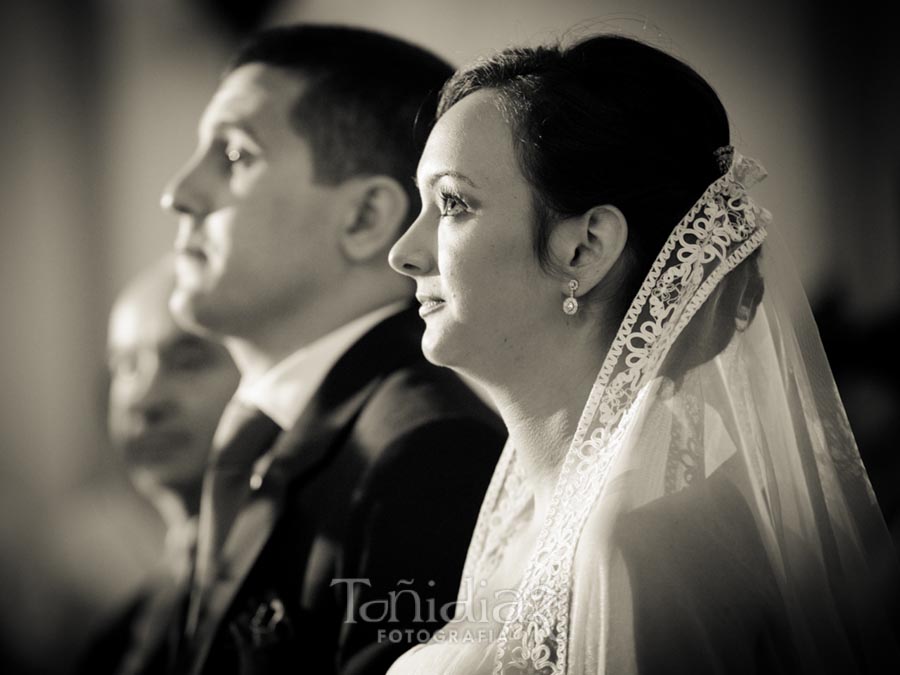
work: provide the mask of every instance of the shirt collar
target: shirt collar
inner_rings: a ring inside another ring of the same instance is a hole
[[[405,308],[408,303],[404,300],[381,307],[346,324],[291,354],[259,377],[249,381],[242,380],[235,395],[243,403],[258,408],[285,430],[293,427],[327,374],[344,353],[360,338],[378,323]]]

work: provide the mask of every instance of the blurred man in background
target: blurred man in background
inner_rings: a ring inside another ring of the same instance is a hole
[[[220,344],[178,327],[167,306],[175,283],[172,257],[168,257],[136,276],[115,301],[110,318],[108,338],[110,383],[108,423],[111,442],[121,456],[138,491],[156,507],[167,528],[164,549],[158,569],[124,611],[109,624],[90,649],[81,670],[86,673],[130,672],[132,663],[143,661],[142,650],[157,642],[159,633],[172,625],[189,578],[191,556],[195,542],[201,485],[214,433],[221,414],[237,385],[239,374],[226,349]]]
[[[198,513],[202,478],[214,432],[225,406],[237,387],[239,374],[224,345],[178,327],[169,310],[168,302],[175,285],[173,259],[169,256],[140,275],[121,293],[111,312],[108,342],[110,376],[109,431],[113,446],[121,452],[136,485],[158,508],[170,529],[180,527]]]

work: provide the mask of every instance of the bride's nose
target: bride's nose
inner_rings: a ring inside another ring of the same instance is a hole
[[[388,257],[389,263],[396,272],[412,277],[423,276],[433,273],[436,269],[435,245],[436,241],[436,228],[426,223],[424,216],[420,215],[391,249]]]

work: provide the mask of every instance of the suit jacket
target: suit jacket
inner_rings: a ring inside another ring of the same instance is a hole
[[[199,628],[190,643],[177,646],[175,660],[171,641],[163,641],[144,673],[173,672],[200,675],[383,673],[397,656],[445,624],[439,609],[455,601],[465,555],[479,508],[506,434],[498,418],[453,372],[430,365],[421,354],[422,323],[411,309],[381,322],[349,349],[333,367],[294,427],[280,434],[272,450],[273,461],[262,482],[239,513],[223,546],[224,561]]]

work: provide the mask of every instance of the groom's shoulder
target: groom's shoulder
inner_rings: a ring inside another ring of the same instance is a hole
[[[471,420],[499,430],[503,428],[496,413],[474,389],[451,370],[434,366],[423,359],[390,373],[379,386],[366,407],[366,415],[375,420],[379,419],[395,430],[408,430],[438,420]]]
[[[389,373],[379,384],[361,411],[355,426],[357,445],[379,455],[392,448],[396,452],[402,452],[405,446],[415,445],[426,452],[453,439],[476,445],[499,449],[505,436],[505,430],[498,416],[473,389],[452,371],[434,366],[423,359]]]
[[[385,379],[363,409],[356,425],[354,444],[369,460],[366,482],[370,496],[380,494],[384,490],[396,492],[401,484],[403,495],[455,491],[454,499],[479,503],[504,444],[506,431],[499,417],[471,387],[452,371],[423,362],[397,370]],[[407,482],[411,477],[417,477],[414,486]],[[394,499],[403,501],[400,495],[394,495]]]

